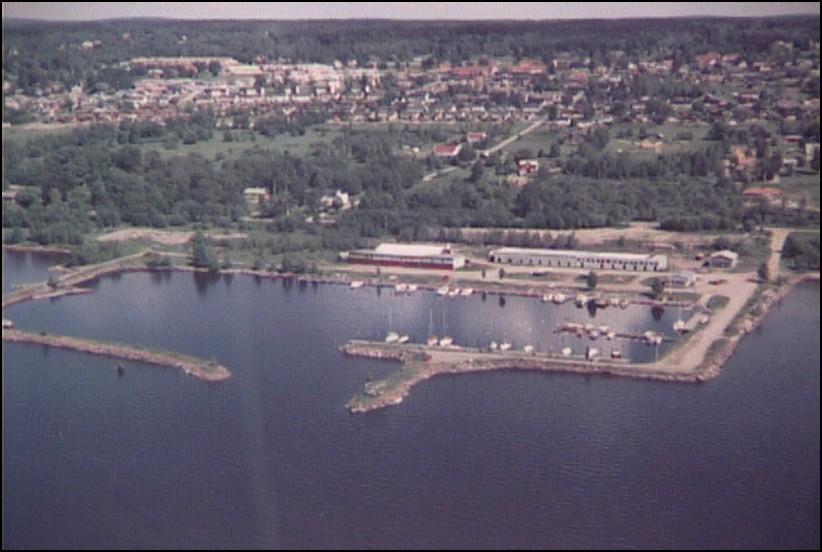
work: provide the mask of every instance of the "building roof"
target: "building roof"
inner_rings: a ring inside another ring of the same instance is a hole
[[[668,275],[668,279],[674,279],[691,280],[696,278],[696,273],[689,271],[679,271],[677,272],[673,272]]]
[[[440,245],[412,244],[388,243],[382,243],[375,248],[374,252],[382,254],[409,256],[433,256],[437,255],[450,254],[450,248]]]
[[[710,255],[711,258],[722,257],[730,259],[737,260],[739,255],[735,252],[730,250],[721,250],[715,252]]]
[[[779,197],[782,195],[782,191],[780,189],[771,187],[753,187],[745,190],[742,193],[743,196],[754,197]]]
[[[434,148],[434,154],[441,156],[454,156],[458,155],[462,147],[462,144],[437,144]]]
[[[619,260],[623,262],[645,262],[665,259],[664,255],[626,253],[598,252],[575,250],[546,249],[532,248],[503,247],[491,251],[491,254],[547,255],[572,258],[583,257],[589,257],[605,259]]]

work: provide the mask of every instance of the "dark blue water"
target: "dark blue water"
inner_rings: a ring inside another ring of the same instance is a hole
[[[819,285],[800,286],[742,345],[718,379],[701,386],[555,374],[500,373],[435,379],[418,386],[402,405],[368,415],[348,416],[343,406],[370,373],[378,377],[398,368],[394,364],[343,358],[336,348],[350,337],[381,337],[387,329],[389,305],[394,330],[426,336],[430,309],[437,333],[445,304],[447,332],[469,344],[487,333],[511,332],[507,339],[535,341],[520,320],[546,316],[546,305],[509,297],[501,309],[496,297],[446,302],[425,294],[402,298],[329,286],[315,288],[247,278],[195,279],[189,274],[164,275],[132,274],[100,281],[96,294],[18,305],[7,312],[20,326],[160,346],[221,360],[236,374],[228,384],[206,384],[172,370],[131,364],[119,379],[111,360],[30,346],[3,345],[3,547],[84,547],[819,547]],[[637,320],[654,324],[649,312],[635,311]]]
[[[47,281],[49,276],[48,268],[53,265],[61,263],[67,259],[69,255],[58,253],[37,253],[25,251],[10,251],[3,249],[2,284],[3,293],[10,292],[17,284]]]

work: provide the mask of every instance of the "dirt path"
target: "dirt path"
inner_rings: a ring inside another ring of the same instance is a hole
[[[143,239],[164,245],[184,245],[190,242],[194,235],[194,231],[178,231],[160,230],[149,228],[130,228],[113,231],[99,236],[97,240],[103,242],[116,242]],[[249,236],[244,233],[230,233],[226,234],[206,233],[206,238],[214,240],[244,239]]]
[[[772,239],[770,248],[771,252],[768,262],[768,266],[771,279],[774,279],[779,276],[781,267],[780,264],[781,254],[785,241],[791,230],[784,228],[768,228],[772,233]]]
[[[670,246],[676,242],[692,246],[708,243],[721,235],[733,239],[741,238],[744,234],[694,234],[661,230],[647,224],[639,223],[634,223],[624,228],[611,228],[581,229],[570,231],[558,231],[512,228],[489,229],[475,228],[461,228],[463,235],[470,240],[478,240],[483,235],[491,232],[500,231],[507,233],[539,233],[543,235],[550,233],[552,237],[574,235],[579,245],[597,245],[609,242],[613,242],[623,237],[629,241],[634,241],[661,246]]]
[[[705,297],[712,295],[726,295],[729,299],[728,304],[717,312],[713,313],[707,326],[691,337],[685,345],[675,350],[658,362],[652,363],[651,367],[664,372],[677,373],[693,372],[703,363],[709,348],[716,340],[723,337],[725,330],[755,291],[758,285],[749,274],[727,274],[727,283],[717,286],[704,287],[698,290]]]
[[[539,120],[526,128],[510,137],[487,149],[482,152],[483,155],[490,155],[512,143],[524,136],[532,132],[544,123],[544,120]]]

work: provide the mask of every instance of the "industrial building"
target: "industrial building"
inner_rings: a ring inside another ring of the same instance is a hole
[[[453,254],[449,246],[412,244],[382,243],[374,249],[366,250],[357,250],[349,252],[345,257],[350,263],[354,263],[391,266],[404,266],[420,268],[449,269],[453,270],[463,267],[465,263],[465,256]]]
[[[602,269],[607,270],[646,271],[665,271],[668,267],[667,255],[638,254],[541,249],[519,248],[506,247],[490,251],[489,258],[491,262],[506,264],[549,267]]]

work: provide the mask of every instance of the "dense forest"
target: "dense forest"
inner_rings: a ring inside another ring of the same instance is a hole
[[[137,19],[76,23],[41,22],[3,19],[3,80],[12,80],[29,94],[56,81],[68,87],[80,84],[92,89],[100,84],[116,88],[129,88],[134,77],[117,64],[137,56],[231,56],[242,62],[289,60],[296,62],[324,62],[355,60],[361,64],[375,61],[387,66],[407,64],[418,58],[430,67],[442,62],[458,63],[483,56],[552,60],[560,52],[576,53],[590,59],[591,66],[613,61],[623,63],[640,58],[657,59],[672,57],[679,63],[692,62],[695,56],[712,49],[724,52],[737,52],[751,60],[761,58],[776,39],[803,46],[820,37],[818,17],[785,17],[781,18],[640,19],[553,21],[509,21],[487,22],[355,20],[347,21],[192,21]],[[95,48],[86,51],[79,46],[86,41],[99,41]]]

